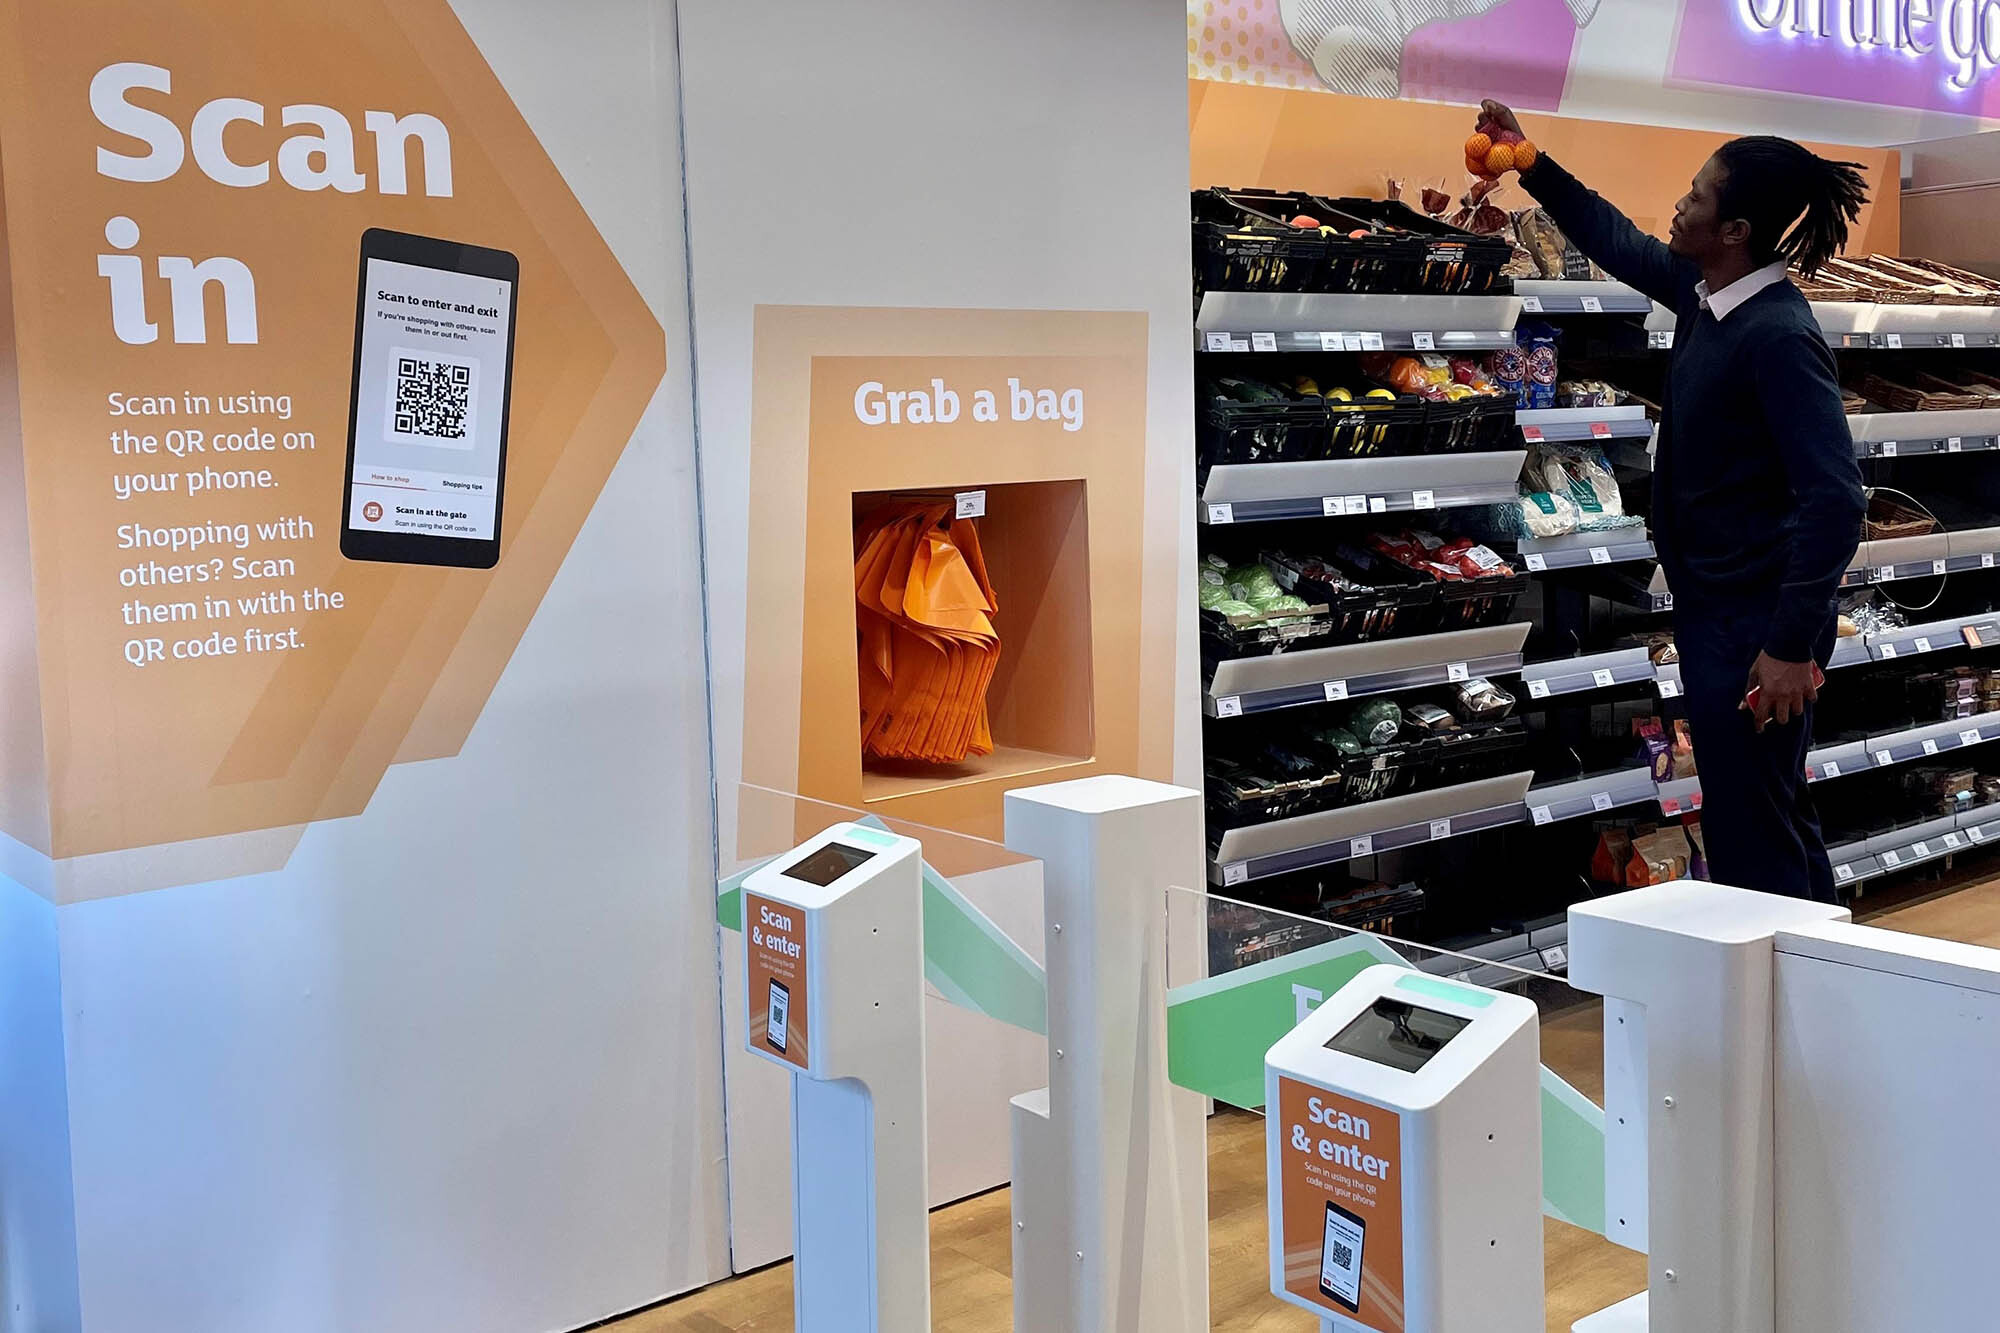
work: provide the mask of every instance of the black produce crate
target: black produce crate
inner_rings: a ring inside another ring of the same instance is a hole
[[[1335,808],[1343,803],[1346,775],[1339,764],[1330,760],[1327,771],[1315,775],[1280,779],[1254,769],[1254,757],[1248,764],[1217,757],[1209,761],[1205,774],[1210,829],[1215,830],[1247,826]]]
[[[1511,620],[1519,597],[1530,586],[1527,574],[1517,573],[1513,575],[1456,581],[1438,580],[1439,595],[1437,629],[1443,631],[1477,628],[1506,623]]]
[[[1272,655],[1294,649],[1320,647],[1336,642],[1335,631],[1346,623],[1348,616],[1317,604],[1310,613],[1280,611],[1251,616],[1228,617],[1203,607],[1199,614],[1203,657],[1210,662],[1254,656]]]
[[[1199,421],[1198,458],[1201,468],[1222,464],[1320,460],[1330,457],[1332,425],[1324,400],[1312,396],[1282,401],[1244,402],[1217,394],[1208,397]]]
[[[1366,220],[1328,206],[1324,200],[1299,192],[1219,189],[1195,192],[1192,206],[1198,291],[1226,290],[1347,293],[1421,291],[1417,285],[1425,263],[1426,245],[1421,237],[1378,232]],[[1293,228],[1290,219],[1305,213],[1322,222],[1321,230]],[[1348,234],[1367,229],[1367,236]]]
[[[1374,641],[1426,632],[1435,620],[1438,582],[1392,561],[1380,560],[1365,567],[1349,557],[1345,547],[1340,556],[1313,556],[1367,587],[1364,591],[1347,590],[1311,575],[1281,552],[1266,552],[1263,558],[1282,588],[1316,606],[1325,605],[1331,623],[1327,640],[1314,646]]]
[[[1220,191],[1195,191],[1192,202],[1194,266],[1197,296],[1206,291],[1314,292],[1326,290],[1329,251],[1327,240],[1316,233],[1260,221],[1229,202]]]
[[[1452,294],[1507,294],[1513,291],[1512,280],[1502,273],[1512,254],[1512,244],[1499,236],[1478,236],[1425,215],[1402,202],[1343,198],[1324,201],[1332,209],[1369,222],[1403,229],[1417,241],[1421,252],[1415,284],[1408,290]]]
[[[1508,718],[1494,723],[1466,727],[1432,736],[1424,743],[1431,751],[1435,766],[1435,785],[1442,787],[1469,783],[1524,770],[1529,740],[1524,722],[1518,718]]]
[[[1428,405],[1419,397],[1404,395],[1395,400],[1358,398],[1351,402],[1327,400],[1330,425],[1327,459],[1419,454],[1425,452],[1429,428]]]
[[[1359,754],[1344,756],[1342,763],[1346,776],[1344,795],[1346,805],[1357,805],[1439,785],[1435,780],[1435,756],[1420,739],[1414,743],[1399,742],[1365,749]]]
[[[1453,402],[1428,402],[1423,453],[1455,453],[1496,451],[1521,447],[1515,432],[1515,404],[1511,398],[1484,395]]]

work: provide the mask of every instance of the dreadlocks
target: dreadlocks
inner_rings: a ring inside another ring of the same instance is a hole
[[[1718,199],[1720,219],[1742,219],[1750,223],[1752,253],[1760,264],[1781,258],[1809,278],[1845,246],[1849,231],[1868,195],[1858,164],[1825,160],[1791,140],[1772,136],[1736,138],[1716,152],[1724,171]]]

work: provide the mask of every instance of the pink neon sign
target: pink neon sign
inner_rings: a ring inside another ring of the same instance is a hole
[[[1720,85],[1991,117],[2000,112],[2000,0],[1686,0],[1668,76],[1668,83]]]

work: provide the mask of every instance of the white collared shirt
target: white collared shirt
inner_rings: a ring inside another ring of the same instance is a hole
[[[1698,281],[1695,288],[1702,307],[1711,311],[1718,322],[1724,320],[1736,309],[1760,291],[1786,278],[1788,265],[1782,261],[1776,261],[1746,275],[1725,287],[1722,291],[1711,294],[1705,281]]]

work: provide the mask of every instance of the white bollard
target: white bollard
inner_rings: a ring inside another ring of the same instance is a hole
[[[1202,798],[1194,791],[1130,778],[1104,776],[1006,793],[1006,843],[1043,861],[1051,1085],[1014,1100],[1014,1328],[1031,1333],[1206,1333],[1208,1322],[1206,1099],[1169,1083],[1166,1024],[1168,888],[1202,883]]]

